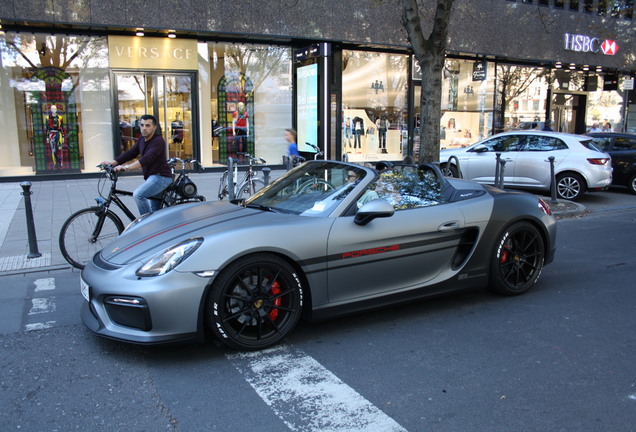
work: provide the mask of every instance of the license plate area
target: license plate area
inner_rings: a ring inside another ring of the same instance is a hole
[[[80,287],[81,293],[85,300],[90,302],[90,287],[81,277],[80,280]]]

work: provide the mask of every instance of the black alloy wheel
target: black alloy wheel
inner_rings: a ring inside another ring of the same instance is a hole
[[[298,275],[291,265],[281,258],[266,254],[259,254],[241,258],[233,263],[219,275],[213,286],[207,301],[206,317],[209,328],[225,344],[238,350],[256,350],[263,349],[278,342],[290,333],[296,325],[301,316],[303,304],[303,289]]]
[[[543,267],[545,250],[543,240],[537,228],[528,222],[518,222],[508,227],[499,238],[491,263],[491,288],[497,292],[506,295],[516,295],[524,293],[533,286],[540,276]]]

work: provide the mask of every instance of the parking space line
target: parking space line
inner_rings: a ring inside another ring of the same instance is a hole
[[[356,432],[367,431],[372,432],[407,431],[402,426],[347,385],[313,358],[293,347],[282,345],[264,351],[228,354],[227,357],[259,395],[292,431],[314,431],[319,430],[336,432],[347,431]]]

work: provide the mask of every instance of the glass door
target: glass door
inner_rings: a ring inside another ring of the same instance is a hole
[[[145,114],[155,115],[159,122],[159,130],[166,142],[168,157],[191,158],[198,158],[196,118],[193,114],[193,98],[196,93],[192,90],[195,79],[194,73],[179,73],[172,74],[141,72],[115,72],[116,114],[118,121],[117,143],[116,155],[129,149],[140,135],[139,124],[140,117]]]

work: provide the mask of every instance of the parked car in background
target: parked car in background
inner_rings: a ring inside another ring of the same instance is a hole
[[[613,175],[612,185],[628,186],[627,187],[631,193],[636,194],[636,134],[619,133],[609,132],[599,132],[586,134],[593,138],[595,144],[599,149],[608,153],[612,157]]]
[[[461,174],[462,178],[488,184],[496,184],[496,154],[500,153],[501,160],[506,161],[503,170],[504,187],[511,187],[541,190],[550,190],[551,180],[549,157],[553,156],[558,199],[578,200],[585,192],[603,190],[610,186],[612,179],[611,157],[594,146],[592,137],[554,132],[528,131],[512,131],[495,135],[465,148],[440,151],[440,164],[446,175],[455,177]],[[459,162],[459,168],[456,160],[450,156],[455,156]]]

